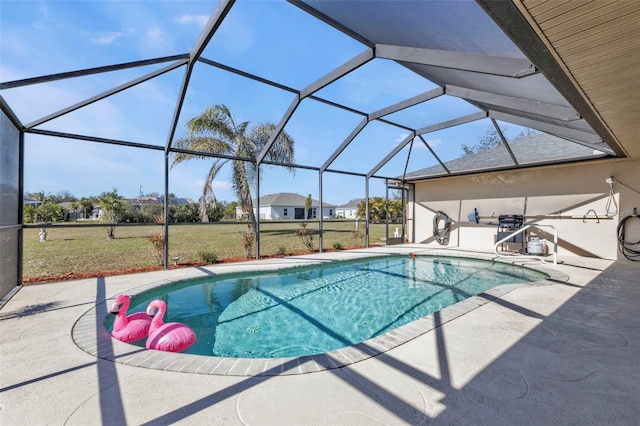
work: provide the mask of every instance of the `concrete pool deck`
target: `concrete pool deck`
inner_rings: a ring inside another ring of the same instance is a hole
[[[495,299],[449,313],[443,311],[433,315],[431,328],[382,353],[340,368],[320,369],[317,361],[290,359],[280,363],[277,374],[263,375],[267,364],[228,365],[215,368],[243,370],[241,375],[217,375],[215,369],[198,358],[185,363],[182,372],[159,370],[158,366],[174,364],[175,360],[157,359],[151,369],[122,362],[128,357],[165,356],[124,344],[100,344],[102,321],[99,305],[120,293],[136,293],[152,285],[174,280],[242,270],[265,269],[386,253],[449,253],[492,258],[482,253],[430,249],[416,244],[248,262],[52,283],[22,287],[0,310],[0,425],[172,424],[343,425],[400,424],[637,424],[640,412],[640,264],[575,257],[562,257],[553,278],[542,285],[519,286],[495,295]],[[95,354],[88,352],[88,342],[95,335]],[[197,373],[208,369],[213,375]]]

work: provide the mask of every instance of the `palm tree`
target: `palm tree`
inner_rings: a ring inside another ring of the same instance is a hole
[[[90,214],[92,213],[93,209],[94,202],[91,199],[84,197],[80,200],[80,204],[82,208],[83,212],[83,216],[81,216],[85,219],[88,219]]]
[[[207,205],[216,206],[213,182],[221,168],[228,162],[232,161],[232,183],[241,209],[248,214],[252,225],[256,221],[251,198],[251,189],[256,183],[256,158],[268,142],[276,127],[273,123],[259,124],[249,128],[249,122],[236,123],[226,105],[214,105],[207,108],[198,116],[191,119],[187,125],[190,134],[175,141],[175,148],[199,152],[203,154],[177,153],[173,160],[172,167],[183,161],[191,159],[213,159],[213,163],[206,178],[200,200],[200,217],[203,222],[208,222]],[[279,134],[265,158],[270,161],[288,164],[294,163],[294,140],[284,131]],[[250,161],[225,158],[230,157],[250,158]],[[223,158],[216,158],[216,156],[226,156]]]
[[[118,193],[116,187],[110,192],[105,192],[100,195],[99,199],[100,207],[103,213],[103,219],[107,224],[107,235],[109,239],[115,239],[115,225],[122,217],[125,211],[125,203]]]
[[[39,191],[39,192],[28,194],[29,196],[35,200],[40,202],[42,205],[47,203],[51,201],[51,193],[48,193],[44,191]]]
[[[73,201],[69,204],[69,208],[74,212],[74,222],[77,222],[77,218],[78,210],[79,210],[81,206],[80,202],[76,200],[77,201]]]

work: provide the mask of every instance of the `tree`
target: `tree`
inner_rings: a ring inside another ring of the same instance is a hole
[[[64,212],[63,207],[58,204],[50,203],[45,203],[37,208],[37,212],[38,220],[42,222],[51,222],[63,220],[64,216]]]
[[[40,192],[32,193],[31,193],[26,194],[31,198],[43,204],[44,204],[51,201],[51,194],[43,191],[38,191]]]
[[[379,222],[385,219],[386,215],[386,202],[385,198],[381,197],[372,197],[369,201],[369,210],[370,220],[374,222]]]
[[[491,127],[486,131],[484,135],[480,136],[477,143],[475,145],[471,146],[465,144],[461,145],[465,156],[494,148],[502,145],[502,140],[498,132],[495,127]]]
[[[236,207],[238,206],[238,202],[234,201],[232,202],[223,202],[224,207],[223,210],[223,218],[226,219],[236,219]]]
[[[221,220],[224,216],[224,204],[216,200],[215,203],[211,204],[207,206],[207,214],[209,221],[216,222]]]
[[[25,205],[23,211],[24,223],[35,223],[37,220],[38,214],[38,210],[35,206],[28,204],[30,205]]]
[[[401,219],[403,211],[402,199],[398,197],[389,200],[389,208],[388,206],[389,214],[389,220],[393,221],[397,221]]]
[[[77,217],[78,211],[79,210],[81,206],[80,202],[76,200],[77,201],[72,201],[69,206],[70,210],[72,210],[74,214],[74,221],[77,221]]]
[[[186,137],[179,138],[175,144],[176,148],[201,152],[202,154],[177,153],[174,157],[172,167],[186,160],[199,159],[214,160],[204,183],[200,204],[200,217],[203,222],[209,222],[207,206],[215,205],[215,195],[213,189],[213,182],[221,168],[228,162],[232,161],[232,183],[241,209],[247,213],[252,224],[256,221],[251,196],[251,189],[256,183],[256,159],[277,127],[270,123],[259,124],[249,128],[249,122],[237,123],[225,105],[214,105],[207,108],[198,116],[191,119],[187,125],[189,133]],[[294,140],[286,133],[281,131],[265,158],[270,161],[290,164],[294,162]],[[247,158],[248,160],[221,158],[216,158],[217,155]]]
[[[529,128],[527,128],[518,133],[514,139],[515,140],[522,138],[528,137],[540,134],[541,132],[537,130]]]
[[[309,219],[311,218],[312,208],[312,197],[309,193],[305,200],[305,204],[306,218]]]
[[[375,222],[382,220],[386,217],[386,200],[382,197],[370,197],[369,200],[369,220]],[[356,217],[360,219],[366,219],[366,205],[365,201],[361,201],[358,205],[356,213]]]
[[[92,213],[93,211],[93,207],[94,203],[91,199],[83,197],[80,201],[80,205],[82,209],[83,213],[83,217],[84,219],[88,219]]]
[[[55,203],[70,202],[76,201],[77,200],[75,196],[68,191],[66,190],[62,190],[57,193],[52,197]]]
[[[464,156],[477,153],[495,148],[503,145],[502,138],[495,127],[492,127],[487,129],[484,135],[480,136],[477,143],[472,146],[464,144],[462,146]],[[513,139],[514,140],[539,134],[540,132],[535,129],[527,128],[516,135]]]
[[[385,197],[371,197],[369,200],[369,220],[371,221],[378,222],[387,219],[387,203]],[[402,200],[399,198],[389,199],[389,220],[399,220],[402,216]],[[366,205],[364,200],[357,205],[356,217],[363,220],[366,216]]]
[[[199,210],[197,204],[185,204],[178,206],[171,205],[169,214],[170,222],[199,222]]]
[[[110,225],[107,226],[107,235],[109,239],[115,239],[115,223],[117,223],[124,214],[126,210],[125,204],[121,197],[118,195],[116,187],[110,192],[101,194],[98,200],[99,200],[100,207],[103,213],[103,220]]]
[[[364,200],[357,204],[356,217],[358,219],[365,219],[366,215],[366,203]]]

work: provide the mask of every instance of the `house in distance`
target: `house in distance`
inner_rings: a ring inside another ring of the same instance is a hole
[[[307,197],[293,193],[283,193],[265,195],[259,198],[259,218],[262,220],[282,220],[305,219],[313,219],[318,218],[320,213],[324,219],[334,219],[337,205],[327,203],[323,203],[321,213],[320,210],[320,202],[313,198],[309,215],[305,215],[305,203]],[[241,218],[244,214],[238,206],[236,209],[236,217]],[[253,202],[254,208],[254,212],[258,217],[257,210],[258,202],[254,199]]]

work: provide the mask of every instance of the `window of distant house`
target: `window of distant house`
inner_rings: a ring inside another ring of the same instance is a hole
[[[329,216],[332,216],[333,215],[333,211],[331,208],[329,211]]]
[[[317,210],[318,209],[314,208],[312,210],[312,218],[316,218],[317,216]]]
[[[284,207],[283,216],[287,216],[288,215],[288,211],[286,207],[285,209]]]

